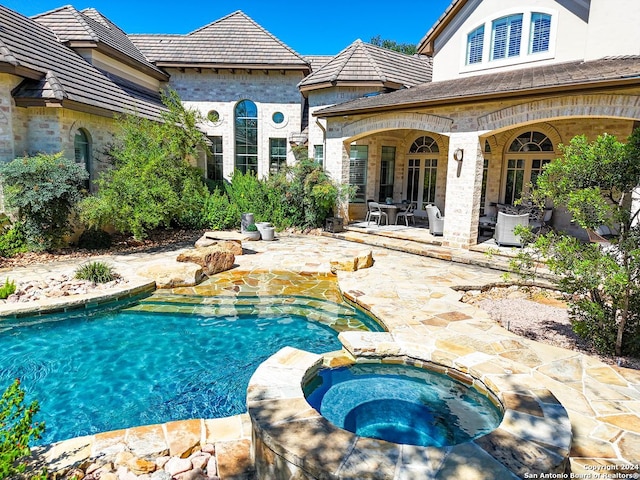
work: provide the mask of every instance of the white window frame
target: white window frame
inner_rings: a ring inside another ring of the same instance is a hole
[[[499,18],[492,21],[491,42],[491,53],[490,60],[492,61],[510,58],[520,57],[522,49],[522,36],[524,15],[520,13]],[[502,56],[496,56],[497,36],[498,27],[505,25],[504,43]],[[517,53],[512,53],[512,45],[517,44]],[[520,27],[518,30],[515,27],[519,21]]]
[[[472,28],[466,31],[466,35],[460,35],[461,43],[459,73],[466,73],[494,69],[514,65],[518,65],[541,61],[555,58],[558,19],[561,13],[554,9],[535,7],[525,9],[521,7],[513,7],[494,13],[489,17],[485,17],[480,23],[474,22]],[[520,48],[520,55],[501,59],[492,59],[493,39],[493,22],[506,17],[513,16],[522,14],[522,26]],[[534,13],[549,15],[551,19],[549,38],[549,50],[544,52],[530,53],[531,29],[531,20]],[[484,26],[482,61],[475,63],[468,63],[469,57],[469,35]]]
[[[486,28],[484,24],[474,29],[466,35],[465,61],[466,65],[475,65],[482,64],[485,57],[485,48],[486,40],[485,42]],[[480,38],[480,51],[479,60],[471,61],[472,40]]]
[[[351,145],[350,150],[350,174],[349,183],[358,187],[357,191],[354,197],[352,198],[351,203],[365,203],[367,196],[367,181],[368,161],[369,145]],[[364,158],[353,154],[357,151],[364,151],[365,155]],[[356,182],[354,177],[362,178],[362,182]]]

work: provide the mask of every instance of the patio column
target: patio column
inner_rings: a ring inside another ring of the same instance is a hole
[[[477,243],[478,225],[483,168],[483,156],[479,136],[482,132],[451,133],[449,143],[447,177],[445,202],[443,243],[454,248],[466,248]]]
[[[346,149],[342,137],[328,135],[325,142],[325,158],[324,169],[330,176],[332,180],[342,185],[349,184],[349,153]],[[344,218],[345,225],[349,219],[348,212],[349,208],[348,200],[340,205],[338,215]]]

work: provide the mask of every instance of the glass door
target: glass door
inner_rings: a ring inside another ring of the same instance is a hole
[[[416,205],[415,214],[421,216],[426,216],[425,206],[429,204],[435,203],[437,172],[437,158],[408,158],[407,185],[407,199]]]

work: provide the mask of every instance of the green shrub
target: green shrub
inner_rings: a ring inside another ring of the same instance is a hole
[[[0,256],[5,257],[11,257],[24,252],[28,251],[28,246],[22,223],[17,222],[7,230],[0,234]]]
[[[66,235],[71,232],[70,218],[82,196],[85,182],[88,178],[88,173],[84,167],[58,153],[53,155],[41,154],[32,157],[18,158],[0,168],[0,176],[4,186],[5,197],[8,208],[16,209],[18,219],[22,224],[23,231],[29,247],[34,250],[46,250],[62,246]]]
[[[7,277],[3,286],[0,287],[0,299],[6,299],[16,291],[16,286],[14,281],[10,281]]]
[[[103,230],[95,228],[89,228],[82,232],[77,243],[78,247],[90,250],[106,249],[112,245],[112,238],[110,234]]]
[[[39,410],[38,401],[31,402],[28,406],[24,404],[25,393],[17,378],[5,391],[0,399],[0,480],[14,478],[26,471],[25,457],[29,456],[30,452],[29,444],[34,440],[40,439],[45,429],[44,423],[33,422],[34,418]],[[46,478],[46,472],[30,478]]]
[[[120,128],[110,153],[115,167],[102,173],[97,181],[98,189],[96,195],[85,199],[81,205],[81,220],[90,226],[97,227],[113,225],[118,232],[131,233],[138,239],[144,238],[150,230],[171,225],[198,227],[202,224],[202,211],[209,192],[202,178],[202,172],[189,164],[189,160],[197,157],[199,148],[204,146],[204,137],[196,127],[200,117],[197,111],[184,108],[174,91],[163,97],[168,110],[163,114],[163,122],[155,122],[130,114],[119,119]]]
[[[106,283],[116,279],[117,275],[113,271],[112,267],[103,262],[93,261],[80,266],[75,272],[75,278],[85,280],[91,281],[95,283]]]
[[[258,230],[256,224],[252,223],[250,224],[248,224],[245,229],[248,232],[257,232]]]
[[[231,203],[227,195],[219,189],[215,189],[207,199],[204,206],[203,219],[204,227],[210,228],[216,230],[223,230],[237,228],[240,224],[240,212],[236,204]]]
[[[253,212],[257,221],[271,221],[269,217],[270,212],[267,195],[264,182],[260,180],[253,174],[249,172],[244,174],[239,171],[235,171],[232,177],[231,183],[225,185],[228,198],[231,203],[234,204],[239,212]]]

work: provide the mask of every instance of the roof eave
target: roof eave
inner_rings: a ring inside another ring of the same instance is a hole
[[[449,24],[467,2],[467,0],[454,0],[445,11],[442,17],[439,18],[431,29],[427,33],[423,39],[419,43],[417,47],[417,53],[430,56],[434,54],[434,42],[435,40]]]
[[[79,112],[86,113],[108,118],[113,118],[124,114],[125,112],[110,109],[75,101],[66,99],[61,101],[44,98],[30,98],[25,97],[21,98],[14,98],[17,107],[36,107],[63,108]],[[157,119],[161,118],[158,116],[141,115],[148,118]],[[136,112],[136,115],[140,115],[140,112]]]
[[[157,69],[155,69],[149,66],[102,42],[74,41],[69,41],[65,43],[72,49],[89,48],[94,49],[127,65],[142,72],[147,74],[160,81],[168,81],[170,77],[169,75]]]
[[[205,62],[179,62],[158,60],[154,62],[157,67],[172,68],[203,68],[212,69],[263,70],[272,70],[276,71],[281,70],[298,70],[309,73],[310,69],[307,64],[276,64],[272,63],[268,64],[240,63],[227,63]]]
[[[6,73],[15,75],[24,78],[35,80],[39,80],[45,75],[44,72],[39,71],[28,67],[17,65],[13,65],[8,63],[0,62],[0,73]]]
[[[635,85],[640,87],[640,76],[622,79],[606,80],[601,81],[530,89],[455,97],[431,100],[424,100],[397,104],[358,108],[322,114],[322,110],[314,112],[313,116],[324,118],[337,117],[347,115],[367,114],[392,111],[396,111],[428,107],[465,103],[475,103],[490,100],[509,98],[525,98],[537,95],[545,95],[557,93],[569,93],[576,91],[617,88]]]

